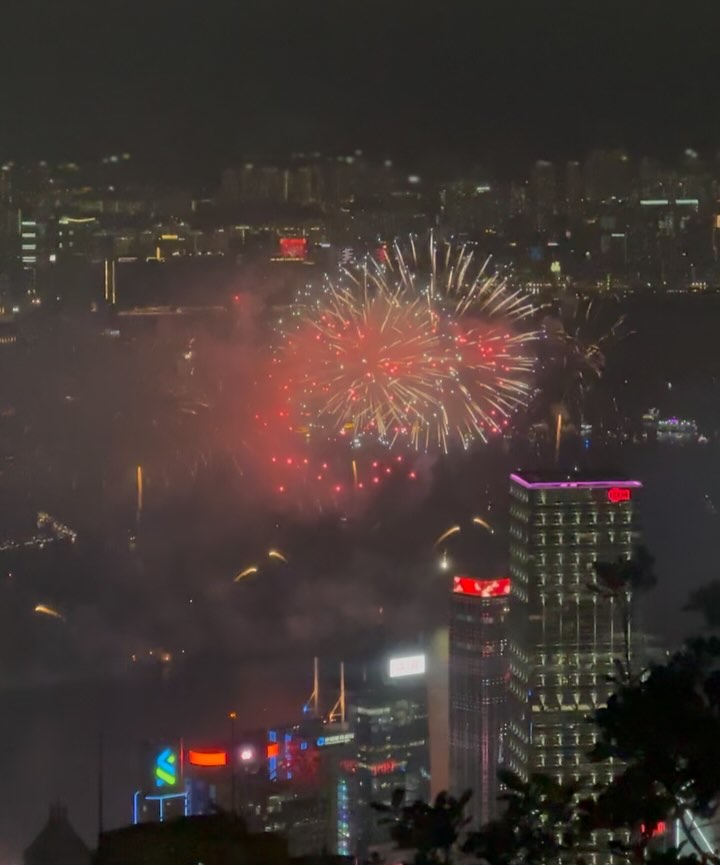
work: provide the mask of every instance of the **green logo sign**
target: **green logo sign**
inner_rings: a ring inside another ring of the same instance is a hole
[[[170,787],[174,787],[177,783],[177,754],[169,747],[162,750],[157,756],[155,761],[154,772],[155,784],[157,788]]]

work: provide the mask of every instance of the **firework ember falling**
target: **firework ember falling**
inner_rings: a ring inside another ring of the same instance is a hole
[[[423,257],[411,237],[407,256],[397,244],[382,259],[370,258],[356,270],[344,270],[338,283],[328,283],[324,297],[315,306],[304,309],[298,327],[287,335],[276,365],[292,413],[312,432],[321,432],[324,436],[343,434],[355,440],[370,436],[386,445],[407,444],[418,450],[448,450],[453,441],[464,446],[505,430],[514,412],[528,400],[534,360],[528,348],[537,335],[522,329],[522,321],[533,313],[532,305],[500,275],[487,275],[488,261],[476,267],[474,253],[465,247],[440,246],[432,239]]]

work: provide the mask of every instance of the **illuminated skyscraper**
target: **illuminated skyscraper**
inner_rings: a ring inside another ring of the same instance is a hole
[[[548,773],[561,782],[609,780],[606,769],[590,762],[587,755],[595,740],[595,728],[589,717],[606,702],[612,687],[607,678],[614,670],[614,662],[624,654],[624,633],[621,606],[593,590],[596,579],[593,563],[630,557],[638,542],[637,495],[642,483],[619,476],[568,475],[557,472],[520,472],[511,475],[510,540],[511,605],[509,723],[504,759],[506,765],[526,778],[532,772]],[[598,855],[589,851],[590,862]]]
[[[355,735],[355,759],[349,773],[349,787],[356,843],[355,852],[362,857],[367,855],[370,848],[390,843],[389,827],[380,823],[371,808],[373,802],[390,803],[394,790],[405,789],[407,802],[428,798],[430,791],[430,751],[427,696],[426,655],[422,653],[391,657],[367,666],[364,684],[353,691],[349,706],[349,720]]]
[[[20,258],[23,270],[29,274],[30,282],[30,287],[34,290],[35,280],[35,276],[38,264],[39,229],[37,221],[34,219],[26,218],[18,211],[18,231],[20,235],[21,243],[21,254]]]
[[[455,576],[453,580],[450,634],[449,682],[450,726],[450,788],[456,796],[468,789],[474,791],[467,810],[475,825],[480,825],[497,816],[499,787],[496,774],[502,758],[503,739],[506,725],[508,659],[506,626],[509,609],[510,579],[478,580],[468,576]]]

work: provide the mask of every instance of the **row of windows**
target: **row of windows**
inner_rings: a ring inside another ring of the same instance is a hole
[[[625,544],[630,545],[632,541],[632,532],[625,530],[588,531],[568,530],[553,532],[542,530],[532,536],[532,543],[538,546],[551,546],[556,545],[566,547],[571,544],[577,546],[596,546],[606,543],[613,546],[619,544]]]
[[[572,674],[556,673],[550,674],[542,673],[537,675],[537,685],[541,687],[568,685],[587,686],[596,685],[600,682],[604,682],[605,676],[600,676],[595,672],[573,673]]]
[[[598,524],[631,524],[633,515],[630,510],[614,508],[603,511],[592,510],[569,512],[565,510],[554,513],[545,513],[535,514],[531,524],[533,527],[544,526],[578,525],[583,524],[593,525]]]

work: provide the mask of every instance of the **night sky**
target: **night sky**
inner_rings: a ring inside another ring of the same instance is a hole
[[[292,0],[152,0],[106,0],[100,4],[89,0],[22,0],[4,4],[0,43],[0,154],[18,158],[86,158],[128,149],[149,170],[174,180],[214,178],[217,170],[245,154],[281,154],[306,147],[338,152],[360,147],[376,155],[438,160],[449,155],[507,170],[519,160],[576,156],[593,146],[623,144],[639,152],[671,154],[688,145],[711,150],[720,143],[713,84],[718,69],[717,27],[720,9],[709,3],[674,5],[662,2],[500,2],[449,0],[442,2]]]

